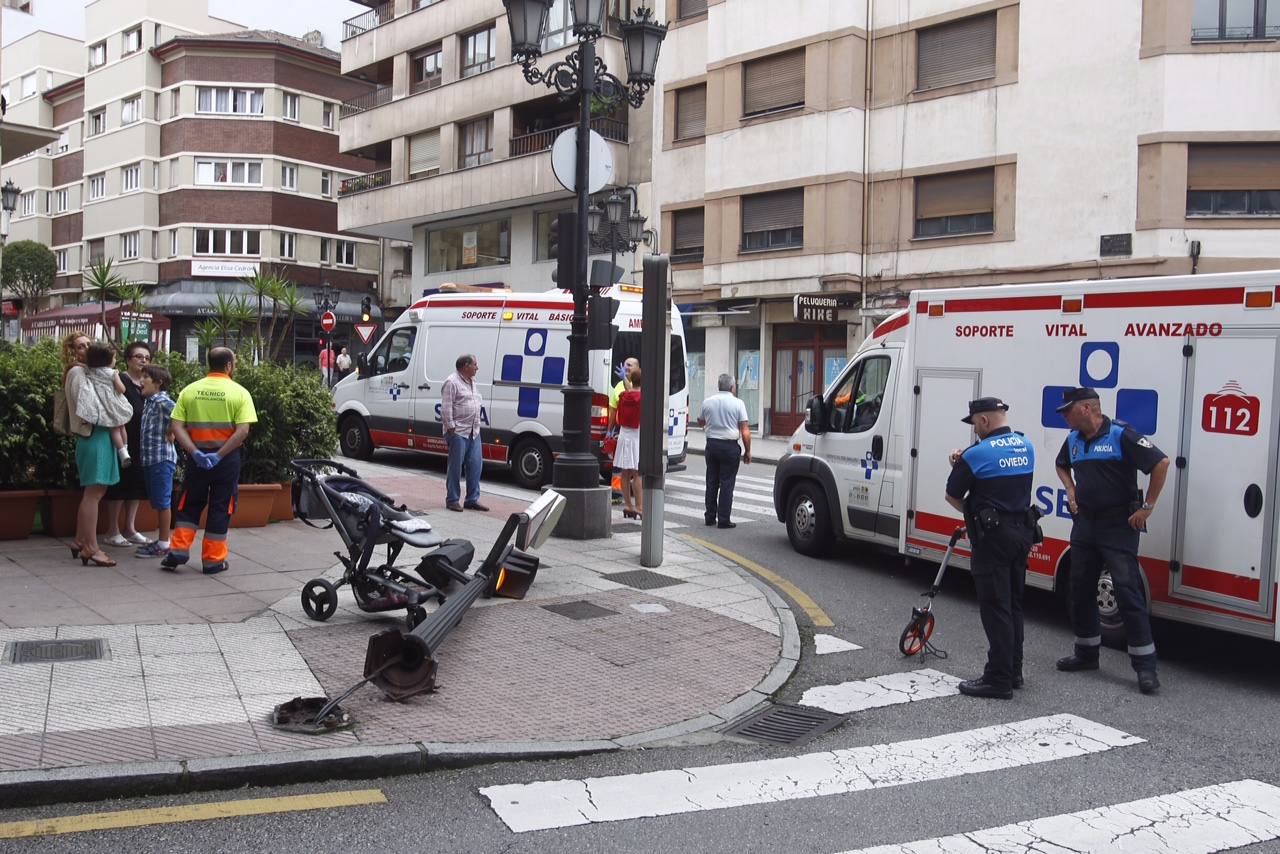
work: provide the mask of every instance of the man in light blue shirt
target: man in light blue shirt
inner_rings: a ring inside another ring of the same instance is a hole
[[[707,398],[703,402],[698,422],[705,430],[706,442],[705,458],[706,466],[706,486],[704,520],[706,525],[727,529],[737,527],[730,519],[734,489],[739,463],[751,464],[751,437],[748,414],[744,403],[734,395],[734,379],[728,374],[721,374],[718,379],[718,393]],[[742,441],[743,452],[739,456],[738,438]]]

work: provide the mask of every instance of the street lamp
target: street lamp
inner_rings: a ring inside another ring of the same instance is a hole
[[[633,19],[621,25],[627,64],[627,84],[611,73],[597,56],[595,42],[603,33],[608,7],[608,0],[570,0],[577,50],[544,70],[536,68],[553,0],[504,0],[510,30],[513,58],[522,65],[524,76],[531,85],[544,85],[564,96],[577,96],[579,107],[574,185],[576,196],[576,251],[572,281],[559,283],[571,289],[574,303],[563,417],[565,448],[553,464],[553,485],[562,489],[599,490],[599,465],[590,447],[591,390],[587,343],[588,267],[590,224],[600,227],[601,211],[591,205],[589,187],[591,106],[594,101],[610,109],[625,102],[638,110],[653,85],[658,53],[668,28],[655,22],[652,11],[644,6],[635,10]],[[602,492],[603,514],[608,515],[608,492]],[[586,519],[597,515],[587,511]]]
[[[322,315],[327,312],[332,311],[338,306],[339,292],[332,287],[328,281],[324,281],[320,288],[316,289],[313,293],[317,313]],[[325,347],[328,352],[324,365],[326,372],[326,383],[331,389],[332,385],[332,374],[333,358],[332,346],[333,332],[325,334],[326,340]]]
[[[18,199],[22,191],[10,178],[0,189],[0,207],[2,207],[2,216],[0,216],[0,264],[4,263],[2,259],[3,249],[9,235],[11,217],[16,208]],[[23,309],[24,313],[29,309],[24,305]],[[19,329],[17,337],[21,337],[21,330]]]
[[[616,254],[629,252],[634,253],[640,243],[645,241],[646,219],[638,210],[638,194],[634,187],[625,186],[612,191],[605,204],[606,218],[598,213],[593,217],[589,216],[589,231],[596,247],[607,246],[611,253],[611,271],[616,263]],[[599,208],[593,205],[593,209],[598,212]]]

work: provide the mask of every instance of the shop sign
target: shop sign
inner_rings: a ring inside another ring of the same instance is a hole
[[[800,322],[817,323],[834,323],[838,321],[839,298],[835,296],[817,295],[795,295],[793,299],[793,311],[795,320]]]
[[[192,260],[191,265],[191,273],[193,277],[198,276],[240,278],[254,276],[258,271],[260,265],[256,262],[222,261]]]

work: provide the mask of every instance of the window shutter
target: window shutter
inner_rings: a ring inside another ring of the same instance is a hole
[[[704,13],[707,11],[707,0],[679,0],[678,7],[678,18],[685,18]]]
[[[675,139],[680,140],[704,137],[706,120],[706,86],[702,85],[679,90],[676,94],[676,134]]]
[[[915,207],[917,219],[928,219],[946,216],[961,216],[979,213],[994,212],[994,169],[977,170],[916,178],[915,187],[916,194]]]
[[[411,175],[438,169],[440,164],[439,129],[433,129],[428,131],[414,135],[410,140],[410,164],[409,171]]]
[[[1280,144],[1237,143],[1233,144],[1191,144],[1188,151],[1188,190],[1280,190]]]
[[[679,211],[674,213],[674,237],[673,246],[675,254],[682,254],[702,250],[704,243],[704,208]]]
[[[746,63],[743,68],[743,115],[750,115],[805,104],[805,52],[803,48],[785,53],[766,57]]]
[[[994,77],[996,72],[996,14],[987,14],[919,30],[917,44],[917,91]]]
[[[804,196],[803,189],[795,189],[742,197],[742,224],[743,232],[757,232],[799,227],[803,227],[803,208]]]

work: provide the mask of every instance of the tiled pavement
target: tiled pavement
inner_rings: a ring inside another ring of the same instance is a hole
[[[276,731],[265,721],[272,707],[288,698],[338,692],[360,678],[367,638],[403,616],[362,614],[344,588],[339,612],[326,624],[311,623],[301,612],[297,591],[309,577],[341,574],[331,553],[342,545],[335,531],[317,531],[293,522],[231,532],[232,571],[208,579],[193,571],[171,575],[120,550],[116,569],[82,568],[59,542],[43,538],[0,544],[0,642],[62,638],[105,638],[111,654],[104,661],[34,665],[0,664],[0,771],[135,761],[232,756],[350,745],[411,742],[564,741],[600,739],[647,731],[700,716],[752,690],[779,658],[779,617],[762,592],[720,558],[669,535],[662,573],[674,582],[655,590],[637,590],[602,576],[638,568],[639,533],[620,533],[610,541],[583,543],[551,539],[540,552],[544,564],[526,601],[482,600],[440,649],[439,692],[396,705],[368,686],[345,703],[359,721],[354,731],[305,737]],[[443,511],[443,485],[437,476],[417,474],[369,478],[380,488],[415,508],[428,510],[439,533],[473,539],[479,563],[508,513],[524,505],[513,497],[485,497],[493,512],[454,514]],[[586,601],[612,613],[577,621],[542,606]]]

